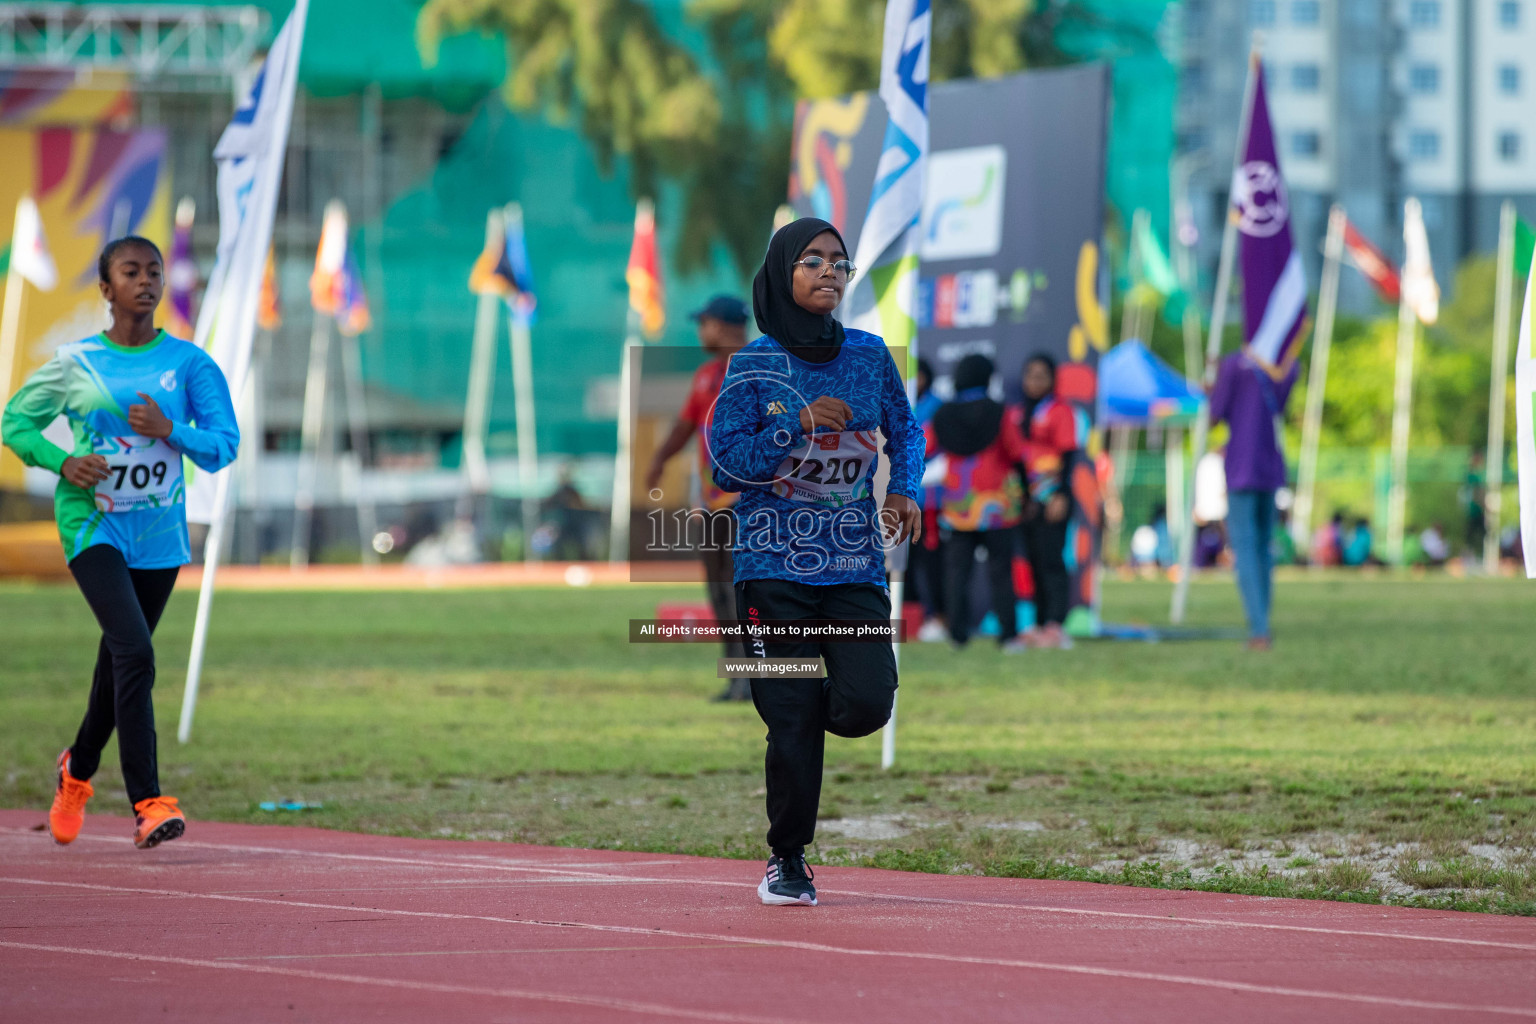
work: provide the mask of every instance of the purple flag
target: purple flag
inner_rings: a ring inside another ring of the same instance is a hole
[[[192,256],[191,236],[195,208],[189,198],[183,198],[177,207],[174,234],[166,273],[169,310],[165,325],[167,332],[176,338],[191,339],[194,333],[193,296],[198,284],[198,271]]]
[[[1246,148],[1241,165],[1234,172],[1230,214],[1241,234],[1239,254],[1243,278],[1244,336],[1248,354],[1276,380],[1285,376],[1299,355],[1302,326],[1307,314],[1307,289],[1301,257],[1293,244],[1287,190],[1281,173],[1266,99],[1262,62],[1255,59],[1252,72],[1255,79]]]

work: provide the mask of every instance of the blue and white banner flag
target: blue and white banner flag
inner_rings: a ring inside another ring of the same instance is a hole
[[[848,299],[847,324],[882,336],[889,346],[911,349],[916,339],[920,229],[929,145],[928,95],[931,29],[930,0],[887,0],[880,93],[889,117],[868,211],[856,247],[854,262],[861,269]]]
[[[1522,549],[1527,578],[1536,578],[1536,358],[1533,354],[1533,333],[1536,329],[1536,261],[1532,262],[1521,307],[1515,368],[1516,388],[1515,401],[1517,424],[1517,467]]]
[[[197,321],[194,342],[210,354],[224,372],[233,395],[239,396],[244,388],[257,321],[259,301],[283,171],[309,0],[298,0],[215,148],[220,235],[216,258]],[[210,524],[214,515],[216,473],[190,472],[187,487],[188,520]]]

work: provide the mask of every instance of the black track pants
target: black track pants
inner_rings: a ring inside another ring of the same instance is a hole
[[[1065,563],[1065,552],[1068,524],[1066,520],[1055,523],[1047,522],[1041,514],[1023,523],[1022,532],[1035,587],[1036,626],[1064,624],[1070,602],[1070,576]]]
[[[130,569],[118,549],[101,544],[86,549],[68,565],[103,631],[87,710],[70,753],[71,775],[87,781],[98,769],[102,751],[116,727],[118,738],[121,769],[131,803],[160,795],[157,767],[157,745],[151,693],[155,676],[155,663],[151,637],[174,586],[180,568],[156,569]]]
[[[1013,528],[978,531],[954,531],[945,546],[948,622],[951,639],[957,643],[967,643],[971,630],[970,584],[977,546],[983,546],[988,553],[987,572],[993,613],[998,617],[1001,643],[1013,639],[1017,633],[1016,599],[1012,571],[1014,544]]]
[[[827,679],[762,677],[751,680],[753,703],[768,729],[765,763],[768,845],[779,856],[798,855],[813,841],[822,781],[825,733],[851,738],[866,736],[880,729],[890,717],[898,684],[894,653],[889,643],[770,643],[748,640],[747,656],[763,658],[824,658]],[[737,583],[738,616],[743,620],[889,620],[891,612],[890,598],[883,588],[872,584],[813,585],[767,578]]]

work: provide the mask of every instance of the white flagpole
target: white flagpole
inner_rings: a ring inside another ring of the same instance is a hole
[[[1229,193],[1218,272],[1213,295],[1212,315],[1206,349],[1207,365],[1202,376],[1207,392],[1214,383],[1215,361],[1220,353],[1236,247],[1237,221],[1232,197]],[[1192,570],[1195,535],[1193,509],[1195,488],[1191,488],[1186,502],[1179,556],[1179,573],[1175,584],[1170,611],[1170,621],[1177,625],[1184,620]],[[1241,166],[1248,143],[1259,53],[1257,38],[1249,56],[1233,169],[1234,177]],[[1193,444],[1195,474],[1207,450],[1210,425],[1209,402],[1202,402],[1196,419]]]
[[[486,450],[489,403],[494,384],[495,364],[496,308],[497,298],[493,294],[483,293],[478,296],[472,348],[463,434],[463,465],[469,490],[473,496],[479,497],[489,493],[489,477]],[[494,209],[488,212],[486,222],[487,248],[502,236],[502,213]],[[530,547],[531,537],[524,536],[524,548]]]
[[[510,340],[518,447],[519,483],[522,494],[521,508],[524,537],[524,562],[533,561],[531,540],[538,519],[536,415],[531,354],[531,331],[527,317],[513,311],[509,315]],[[508,233],[522,231],[522,211],[519,203],[513,202],[506,207],[505,217]]]
[[[1394,409],[1392,429],[1392,462],[1388,509],[1387,548],[1392,564],[1401,567],[1405,562],[1404,540],[1407,492],[1407,463],[1409,438],[1413,367],[1417,330],[1417,320],[1404,288],[1400,301],[1394,392]]]
[[[1140,234],[1150,219],[1150,213],[1144,209],[1139,208],[1134,211],[1130,231],[1130,243],[1128,255],[1127,273],[1129,288],[1123,300],[1120,336],[1121,344],[1132,337],[1140,337],[1139,333],[1139,304],[1132,300],[1136,292],[1137,280],[1141,273]]]
[[[301,425],[301,446],[294,506],[295,514],[291,546],[290,567],[296,570],[306,567],[310,561],[310,536],[318,473],[320,437],[324,425],[328,388],[329,353],[331,317],[316,310],[314,316]]]
[[[629,529],[632,449],[632,418],[633,404],[631,398],[633,379],[631,366],[640,349],[638,335],[638,315],[632,309],[629,314],[630,329],[623,346],[619,391],[617,435],[610,530],[610,562],[623,562],[629,559]]]
[[[1335,204],[1330,211],[1325,246],[1325,256],[1310,366],[1298,470],[1296,499],[1291,524],[1292,538],[1298,552],[1308,551],[1315,498],[1316,474],[1321,424],[1336,307],[1342,257],[1345,216],[1342,206]]]
[[[1485,492],[1486,530],[1483,556],[1485,571],[1491,575],[1498,571],[1499,563],[1504,455],[1505,417],[1509,372],[1509,340],[1515,287],[1513,261],[1515,210],[1513,200],[1506,200],[1501,207],[1499,240],[1497,254],[1493,347],[1488,436],[1485,464]]]
[[[1185,295],[1182,323],[1184,347],[1184,376],[1190,383],[1200,379],[1202,368],[1200,364],[1200,327],[1197,307],[1198,289],[1193,263],[1194,255],[1190,246],[1185,244],[1180,232],[1181,210],[1188,207],[1188,171],[1184,168],[1191,157],[1187,156],[1173,161],[1170,172],[1170,224],[1169,229],[1170,249],[1179,283]]]
[[[897,706],[897,695],[893,694],[892,706],[890,716],[882,731],[881,766],[883,770],[891,768],[894,764],[895,756]],[[903,619],[904,581],[904,569],[891,571],[890,580],[890,593],[892,604],[892,621],[899,631]],[[899,669],[900,643],[893,637],[893,656]]]
[[[1172,519],[1173,515],[1182,516],[1186,490],[1185,467],[1184,432],[1181,426],[1170,426],[1165,431],[1165,514],[1169,530],[1175,534],[1182,534],[1182,519]]]
[[[204,308],[200,314],[197,344],[208,345],[215,305],[225,304],[225,288],[233,289],[233,299],[225,306],[233,322],[224,324],[228,332],[248,331],[247,338],[254,334],[258,298],[281,182],[281,162],[273,175],[256,172],[240,224],[250,225],[254,233],[247,241],[248,253],[260,253],[249,280],[230,280],[228,259],[234,255],[236,237],[226,243],[222,233],[230,226],[221,220],[220,257],[205,295]],[[178,732],[180,743],[189,742],[203,662],[216,575],[227,524],[231,473],[227,469],[216,475],[203,572]],[[280,158],[286,150],[309,0],[297,0],[288,22],[296,36],[280,81],[276,82],[276,113],[267,147]],[[242,388],[249,365],[249,344],[243,355],[235,352],[233,388]]]
[[[17,201],[11,244],[11,257],[7,269],[3,311],[0,315],[0,403],[8,398],[15,383],[24,302],[26,279],[18,268],[24,244],[39,244],[23,237],[25,220],[36,225],[35,231],[41,233],[40,218],[30,197],[24,194]]]
[[[178,741],[184,744],[189,742],[205,652],[215,581],[227,527],[231,474],[220,473],[215,482],[214,515],[204,544],[204,568],[201,580],[188,670],[178,728]]]
[[[373,540],[377,532],[377,517],[373,497],[369,494],[365,476],[370,448],[365,393],[363,385],[359,337],[342,335],[341,342],[343,375],[352,445],[358,464],[357,516],[360,538],[362,565],[375,567],[378,563],[378,554],[373,547]]]
[[[6,275],[3,316],[0,316],[0,394],[0,399],[9,398],[13,387],[16,369],[22,308],[24,300],[24,278],[16,271],[14,255]]]

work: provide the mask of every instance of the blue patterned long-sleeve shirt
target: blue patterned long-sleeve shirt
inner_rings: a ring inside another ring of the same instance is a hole
[[[917,500],[923,469],[925,438],[915,419],[894,360],[880,337],[849,328],[837,357],[820,365],[797,358],[769,336],[758,338],[733,356],[722,385],[708,438],[713,479],[721,489],[740,492],[734,580],[783,579],[810,584],[885,583],[885,560],[873,490],[882,433],[891,467],[887,491]],[[853,414],[842,432],[823,426],[807,436],[800,425],[800,411],[825,394],[848,404]]]

